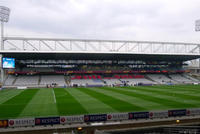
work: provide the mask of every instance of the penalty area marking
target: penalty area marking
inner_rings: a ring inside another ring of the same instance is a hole
[[[52,89],[54,101],[54,103],[56,103],[56,99],[54,91],[54,89]]]

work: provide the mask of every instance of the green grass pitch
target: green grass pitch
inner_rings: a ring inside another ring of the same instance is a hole
[[[85,114],[106,113],[129,112],[139,111],[162,110],[172,109],[191,108],[200,108],[200,85],[184,85],[168,86],[164,85],[162,86],[149,86],[127,87],[116,87],[82,88],[68,88],[30,89],[25,90],[9,89],[0,91],[0,119],[16,118],[35,117],[61,116],[64,115],[78,115]]]

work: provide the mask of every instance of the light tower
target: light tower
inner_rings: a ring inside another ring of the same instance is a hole
[[[10,9],[8,7],[0,6],[0,14],[1,28],[1,51],[5,50],[4,49],[4,23],[7,22],[8,22],[10,13]],[[4,75],[4,71],[2,65],[1,66],[1,82],[3,85]],[[0,56],[1,57],[1,61],[2,63],[2,59],[3,55]]]
[[[196,20],[195,23],[195,31],[200,31],[200,20]]]
[[[196,32],[200,31],[200,20],[196,20],[195,23],[195,30]],[[200,67],[200,58],[199,60],[199,69]],[[199,49],[199,54],[200,52],[200,47]]]

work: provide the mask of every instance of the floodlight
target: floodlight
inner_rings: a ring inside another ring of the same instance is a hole
[[[0,14],[1,28],[1,50],[5,49],[4,48],[3,42],[4,32],[4,28],[3,24],[4,22],[8,22],[9,18],[10,10],[8,7],[0,6]]]
[[[4,50],[4,24],[3,26],[4,23],[9,21],[10,9],[8,7],[0,6],[0,14],[1,28],[1,50]],[[4,77],[4,71],[1,65],[1,83],[3,83]],[[1,57],[2,59],[2,54]]]
[[[195,23],[195,31],[198,32],[200,31],[200,19],[198,20],[196,20]],[[200,67],[200,57],[199,59],[199,69]]]
[[[195,23],[195,31],[200,31],[200,20],[196,20]]]
[[[10,13],[10,9],[8,7],[0,6],[0,21],[3,22],[8,22]]]

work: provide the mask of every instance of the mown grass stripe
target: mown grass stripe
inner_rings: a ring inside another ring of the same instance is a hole
[[[189,95],[198,96],[199,98],[200,94],[200,87],[199,85],[195,85],[191,86],[190,87],[186,85],[186,87],[180,86],[175,87],[177,86],[163,86],[157,87],[159,86],[153,86],[151,87],[152,89],[163,90],[171,92],[180,93]],[[165,90],[166,89],[168,90]]]
[[[0,97],[2,95],[10,92],[14,90],[8,89],[2,89],[4,90],[0,90]]]
[[[0,91],[1,92],[2,92],[0,95],[0,97],[4,97],[4,96],[12,94],[14,92],[21,91],[19,90],[15,90],[11,89],[13,90],[7,90],[3,92],[4,91]]]
[[[164,85],[160,86],[145,86],[126,88],[117,87],[111,88],[112,90],[108,89],[90,88],[84,89],[66,88],[63,92],[56,94],[56,88],[55,91],[55,96],[57,95],[56,99],[61,97],[60,107],[63,107],[64,111],[70,109],[72,110],[62,114],[58,111],[58,107],[56,103],[54,103],[53,93],[53,89],[38,89],[35,94],[29,95],[29,93],[23,93],[29,91],[16,89],[8,90],[4,90],[0,91],[0,119],[15,118],[32,117],[69,115],[84,114],[83,109],[88,113],[101,113],[120,112],[139,111],[154,110],[159,109],[161,110],[168,109],[200,107],[200,85],[185,85],[167,86]],[[128,107],[122,107],[125,103],[119,103],[116,99],[126,103],[128,103]],[[149,99],[144,98],[149,98],[148,96],[152,97],[156,100],[154,102]],[[163,101],[170,104],[168,105],[162,105]],[[141,108],[129,108],[135,105]],[[75,100],[77,103],[71,103],[70,100]],[[123,93],[121,92],[111,91],[113,90],[117,90],[123,91]],[[133,94],[128,93],[124,94],[125,91],[132,92]],[[195,96],[196,99],[193,99],[189,96]],[[86,89],[90,91],[89,93],[85,93]],[[29,89],[30,93],[33,91]],[[109,102],[113,104],[108,105]],[[66,98],[70,98],[67,101]],[[170,105],[173,102],[174,105]],[[114,105],[120,105],[118,106],[113,106]],[[107,88],[106,86],[102,88]],[[106,103],[103,101],[107,101]],[[94,96],[97,95],[97,97]]]
[[[19,115],[23,110],[26,106],[36,93],[37,93],[38,89],[27,89],[29,90],[25,90],[16,96],[12,98],[0,105],[0,118],[14,118],[19,116]]]
[[[0,104],[4,103],[5,102],[15,96],[22,92],[24,90],[11,90],[8,92],[5,93],[7,94],[1,94],[0,97]]]
[[[112,94],[120,94],[124,96],[128,96],[126,97],[122,97],[125,98],[129,98],[127,97],[134,98],[133,104],[134,102],[135,104],[143,107],[147,109],[147,110],[156,109],[164,109],[169,108],[171,108],[166,106],[166,105],[161,104],[158,102],[154,101],[150,101],[141,97],[142,95],[139,96],[133,92],[130,94],[131,93],[122,92],[125,91],[120,89],[122,88],[116,87],[104,87],[100,88],[103,89],[107,92],[104,93],[106,93],[112,92]]]
[[[187,86],[186,84],[186,87],[180,86],[175,87],[175,86],[161,87],[159,88],[155,86],[151,87],[153,88],[160,89],[161,91],[162,87],[164,91],[166,88],[169,92],[170,91],[185,92],[183,91],[191,92],[200,93],[200,86]]]
[[[112,96],[113,97],[121,100],[132,104],[133,105],[140,107],[145,110],[151,109],[154,108],[161,107],[163,106],[159,104],[154,102],[148,101],[138,98],[137,98],[134,96],[130,96],[123,94],[111,91],[111,90],[102,90],[102,88],[104,88],[104,89],[107,88],[109,89],[109,87],[101,87],[101,88],[93,88],[91,89],[101,93]]]
[[[159,103],[160,104],[167,106],[165,107],[176,108],[184,108],[197,107],[197,105],[189,104],[181,102],[174,101],[168,98],[163,98],[155,96],[149,95],[142,93],[142,90],[144,89],[136,90],[139,92],[134,92],[134,93],[130,91],[126,91],[124,90],[123,89],[122,87],[121,90],[122,90],[125,92],[127,93],[125,94],[131,94],[141,97],[142,99],[150,101]],[[126,88],[134,90],[138,88],[130,87],[126,87]]]
[[[199,92],[200,88],[200,85],[187,85],[185,86],[181,85],[177,87],[185,88],[188,87],[194,90],[198,90]]]
[[[192,89],[199,89],[200,85],[171,85],[173,86],[169,85],[166,87],[171,87],[175,88],[179,87],[177,88],[182,87],[183,88],[192,87]]]
[[[112,96],[97,92],[97,91],[91,89],[85,88],[77,88],[78,90],[83,92],[97,99],[110,106],[114,109],[120,112],[135,111],[141,111],[146,110],[142,107],[136,106],[127,102],[116,98]]]
[[[70,89],[56,88],[54,90],[57,102],[58,103],[56,103],[59,114],[60,115],[71,115],[82,114],[86,114],[88,113],[86,109],[67,91]]]
[[[54,103],[54,99],[52,93],[53,89],[49,89],[51,88],[47,89],[40,89],[35,95],[32,99],[27,105],[24,109],[19,116],[19,117],[23,118],[21,117],[33,117],[50,116],[56,116],[60,115],[58,113],[56,104]]]
[[[165,85],[161,86],[152,86],[152,88],[163,89],[167,89],[173,91],[174,89],[178,91],[193,91],[199,93],[200,93],[200,86],[198,85],[184,85],[186,86],[180,85],[175,86],[173,85]]]
[[[112,112],[116,112],[118,111],[114,109],[108,105],[89,95],[74,88],[72,88],[67,91],[84,107],[88,112],[89,113],[105,113]]]
[[[173,91],[164,90],[164,89],[161,90],[149,87],[135,87],[141,89],[144,91],[150,92],[153,93],[151,92],[159,94],[164,94],[169,96],[173,95],[180,98],[188,100],[194,100],[199,102],[200,100],[200,98],[197,96],[190,95],[186,94],[179,92],[181,93],[176,93]],[[131,88],[134,89],[136,88]]]
[[[139,92],[147,95],[154,96],[162,98],[166,98],[177,102],[181,102],[181,103],[183,102],[189,104],[193,104],[197,106],[199,106],[200,104],[200,102],[196,100],[189,99],[185,99],[185,98],[178,96],[180,97],[175,96],[177,95],[173,93],[175,92],[167,92],[167,94],[160,92],[161,93],[155,92],[154,91],[154,90],[157,91],[157,89],[153,89],[149,90],[150,87],[135,87],[130,89],[128,88],[123,88],[123,90],[133,91],[135,92]],[[160,91],[159,89],[158,91]]]

